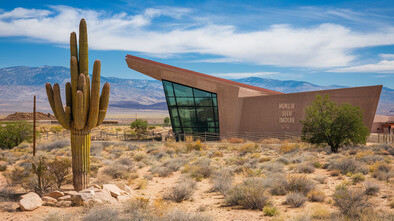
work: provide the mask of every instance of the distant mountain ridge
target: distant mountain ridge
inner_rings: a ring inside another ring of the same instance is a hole
[[[0,112],[7,113],[18,111],[31,111],[31,103],[33,95],[36,93],[39,110],[45,112],[51,112],[46,98],[45,83],[60,83],[62,89],[64,88],[64,84],[70,80],[69,68],[58,66],[45,66],[37,67],[18,66],[14,67],[0,68]],[[166,110],[165,98],[161,82],[156,80],[126,79],[111,77],[101,77],[101,83],[109,82],[111,85],[110,104],[110,108],[141,109],[162,110]],[[249,77],[246,78],[232,80],[242,83],[286,93],[291,93],[318,90],[345,88],[346,86],[333,85],[329,86],[320,86],[304,81],[265,79],[267,78]],[[394,90],[384,86],[382,93],[378,109],[378,114],[383,114],[387,113],[394,108]],[[62,96],[64,102],[64,93]]]

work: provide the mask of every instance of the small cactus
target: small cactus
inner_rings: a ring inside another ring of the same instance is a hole
[[[72,32],[70,36],[70,47],[71,57],[70,61],[71,83],[67,82],[65,86],[66,96],[66,105],[64,109],[61,98],[59,84],[55,83],[52,88],[50,83],[46,83],[46,90],[49,102],[55,116],[60,124],[66,129],[70,130],[71,134],[72,163],[73,177],[73,185],[76,190],[80,190],[86,188],[88,184],[90,168],[90,145],[91,141],[90,136],[91,131],[94,127],[98,126],[104,121],[109,101],[109,97],[110,87],[109,83],[105,83],[100,96],[100,85],[101,63],[99,59],[94,62],[92,78],[92,84],[90,87],[90,78],[88,72],[88,51],[87,28],[85,20],[81,19],[79,29],[79,55],[78,50],[76,33]]]

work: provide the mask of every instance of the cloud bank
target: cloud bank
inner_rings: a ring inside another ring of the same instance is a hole
[[[285,67],[334,68],[330,71],[341,72],[357,71],[362,69],[370,71],[379,70],[384,73],[394,70],[393,61],[383,60],[376,64],[364,65],[356,67],[349,67],[357,58],[357,54],[353,51],[360,48],[389,45],[394,45],[394,27],[387,27],[383,30],[378,30],[367,32],[358,32],[342,25],[326,23],[311,27],[295,27],[285,24],[273,25],[265,29],[250,31],[243,31],[232,25],[213,24],[192,16],[192,10],[185,8],[149,8],[139,14],[131,15],[125,13],[109,14],[102,11],[86,10],[64,6],[52,6],[47,10],[19,8],[9,11],[0,11],[0,37],[9,37],[20,36],[61,45],[68,44],[70,31],[78,31],[79,20],[84,17],[87,21],[89,33],[89,48],[97,50],[119,50],[146,53],[150,55],[164,57],[170,55],[189,53],[207,54],[217,56],[217,59],[200,60],[204,62],[227,62],[238,61],[264,65],[271,65]],[[168,17],[172,23],[158,24],[159,17]],[[194,18],[191,23],[183,23],[183,17]]]

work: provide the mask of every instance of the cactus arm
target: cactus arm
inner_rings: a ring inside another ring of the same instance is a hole
[[[57,117],[56,109],[54,103],[53,92],[52,87],[50,83],[46,83],[46,89],[48,100],[50,104],[52,110],[56,118],[57,118]]]
[[[74,117],[74,123],[75,129],[80,130],[84,128],[83,119],[83,95],[82,91],[78,90],[77,93],[76,100],[76,104],[75,113],[76,113]]]
[[[66,118],[66,114],[65,114],[61,99],[60,93],[60,89],[59,84],[55,83],[53,87],[54,106],[55,106],[56,111],[57,115],[57,119],[58,121],[64,128],[69,129],[70,129],[70,125]]]
[[[71,57],[75,56],[78,61],[78,53],[77,42],[76,33],[74,32],[73,31],[70,35],[70,51]]]
[[[92,79],[91,97],[90,102],[90,108],[88,121],[87,125],[87,129],[90,130],[96,126],[97,124],[99,112],[100,94],[100,84],[101,66],[101,62],[97,59],[94,63]]]
[[[70,126],[71,123],[72,116],[71,112],[72,108],[71,110],[71,106],[66,106],[65,108],[65,112],[66,120]]]
[[[79,73],[84,73],[87,77],[88,73],[88,45],[87,32],[87,28],[86,21],[83,19],[82,18],[80,23],[79,30]]]
[[[71,86],[70,82],[67,82],[65,86],[66,96],[66,106],[70,106],[71,109],[72,103],[72,97]]]
[[[83,122],[87,123],[90,109],[90,98],[91,100],[90,93],[90,79],[89,75],[85,75],[86,83],[86,92],[84,92],[84,117],[85,121]]]
[[[71,83],[72,101],[72,107],[76,107],[76,99],[78,87],[78,62],[76,57],[74,56],[72,56],[70,60],[70,65],[71,79]],[[75,115],[75,108],[72,108],[72,115]]]
[[[96,126],[99,126],[103,122],[105,118],[108,105],[109,101],[110,86],[108,82],[103,86],[103,87],[100,99],[99,112],[98,121]]]

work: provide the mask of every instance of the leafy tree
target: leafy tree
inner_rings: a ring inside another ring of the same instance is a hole
[[[135,120],[135,121],[131,123],[131,129],[134,129],[137,134],[138,139],[140,139],[142,135],[142,134],[146,132],[148,127],[148,124],[146,120],[138,119]]]
[[[369,133],[368,129],[363,123],[363,114],[360,107],[349,105],[351,104],[346,103],[339,105],[329,100],[329,96],[325,95],[324,97],[317,95],[311,106],[307,107],[305,110],[305,120],[300,121],[303,125],[302,132],[302,140],[314,144],[319,144],[326,143],[331,147],[331,151],[336,153],[344,145],[366,143],[366,140]]]
[[[3,149],[10,149],[18,145],[24,141],[30,141],[33,137],[33,130],[32,125],[28,123],[25,121],[17,121],[19,122],[14,122],[8,123],[5,125],[1,125],[0,123],[0,148]]]
[[[170,121],[169,117],[165,117],[163,121],[164,125],[164,126],[168,126]]]

